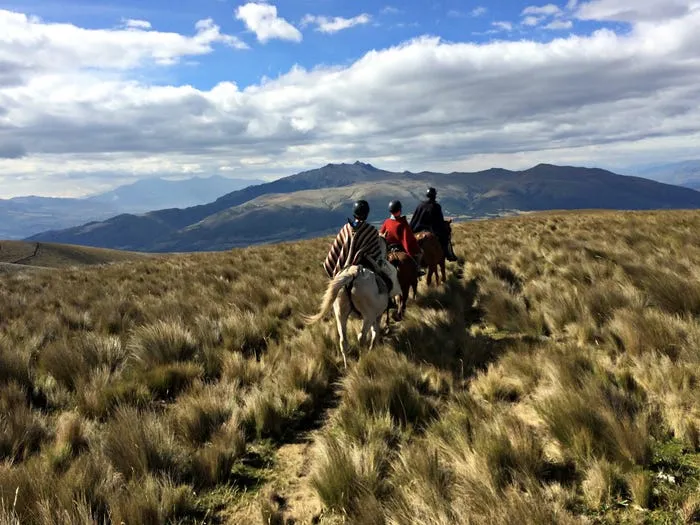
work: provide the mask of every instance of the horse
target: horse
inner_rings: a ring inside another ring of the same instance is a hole
[[[387,259],[397,270],[397,274],[402,293],[400,297],[397,301],[397,311],[396,320],[401,320],[405,312],[410,290],[413,290],[414,301],[417,295],[418,279],[418,273],[414,261],[407,253],[397,250],[393,250],[388,253]]]
[[[370,337],[369,344],[369,352],[373,349],[381,321],[382,314],[387,311],[387,324],[388,320],[389,299],[391,295],[397,296],[401,294],[401,290],[396,274],[396,269],[386,261],[386,242],[380,242],[382,254],[380,261],[386,262],[386,269],[393,281],[392,289],[386,291],[379,286],[378,279],[382,279],[371,270],[361,265],[352,265],[339,272],[329,283],[322,299],[319,312],[312,316],[303,316],[306,324],[313,324],[324,318],[332,308],[335,316],[339,338],[339,347],[342,355],[345,369],[347,366],[346,354],[348,349],[347,334],[347,322],[350,314],[354,312],[360,315],[362,319],[362,326],[358,336],[358,343],[363,346],[369,333]],[[341,294],[341,289],[346,292]]]
[[[438,273],[438,267],[440,268],[442,276],[442,281],[446,282],[446,270],[445,266],[446,262],[445,254],[438,238],[433,232],[425,230],[415,234],[416,239],[423,252],[423,256],[421,260],[421,265],[428,269],[427,280],[427,284],[431,286],[432,276],[435,275],[437,287],[440,283],[440,277]],[[448,240],[451,236],[451,219],[444,221],[448,234]]]

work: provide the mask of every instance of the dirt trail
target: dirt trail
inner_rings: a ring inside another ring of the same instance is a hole
[[[314,457],[315,443],[314,436],[322,431],[328,418],[335,408],[326,410],[321,427],[300,434],[297,441],[281,445],[275,453],[275,465],[268,477],[268,481],[253,494],[244,498],[226,512],[222,523],[242,525],[267,524],[301,525],[321,523],[322,505],[309,482]]]
[[[15,261],[13,261],[13,264],[25,264],[29,263],[30,260],[36,257],[39,251],[40,247],[40,243],[36,243],[34,247],[34,250],[32,254]]]
[[[309,429],[298,434],[294,442],[282,444],[275,452],[275,464],[268,476],[268,480],[256,491],[244,497],[233,506],[224,511],[223,523],[233,525],[307,525],[311,524],[330,525],[338,525],[342,523],[337,516],[324,516],[323,507],[315,490],[309,485],[316,452],[315,436],[322,433],[332,419],[340,400],[341,392],[338,387],[329,391],[325,399],[326,404],[321,414]],[[393,337],[397,322],[392,320],[390,327],[382,335],[382,342],[391,344],[395,342]],[[422,280],[419,290],[423,294],[440,288],[429,289]],[[357,364],[354,360],[348,363],[348,371]],[[461,278],[461,269],[458,269],[454,274]],[[340,375],[347,375],[346,370]]]

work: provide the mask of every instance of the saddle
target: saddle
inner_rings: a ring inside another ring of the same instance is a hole
[[[393,284],[390,277],[381,272],[374,272],[377,285],[380,293],[389,293],[393,286]],[[372,269],[373,266],[370,264],[363,258],[360,262],[361,265],[368,269]]]

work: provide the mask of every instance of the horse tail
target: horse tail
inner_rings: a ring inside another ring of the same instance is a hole
[[[349,285],[357,276],[360,269],[356,266],[352,266],[338,274],[329,284],[327,288],[320,306],[320,310],[316,315],[310,316],[303,316],[304,320],[306,324],[312,324],[319,321],[327,315],[331,309],[332,305],[341,289]]]

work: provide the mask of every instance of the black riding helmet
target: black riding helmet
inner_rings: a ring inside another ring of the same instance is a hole
[[[370,209],[367,200],[359,200],[355,202],[353,209],[353,216],[360,220],[366,220],[369,214]]]
[[[436,193],[437,195],[436,189],[433,187],[429,187],[427,190],[426,194],[428,198],[428,199],[433,200],[436,198]]]
[[[392,200],[389,204],[389,212],[393,214],[394,213],[401,212],[402,208],[402,203],[398,200]]]

